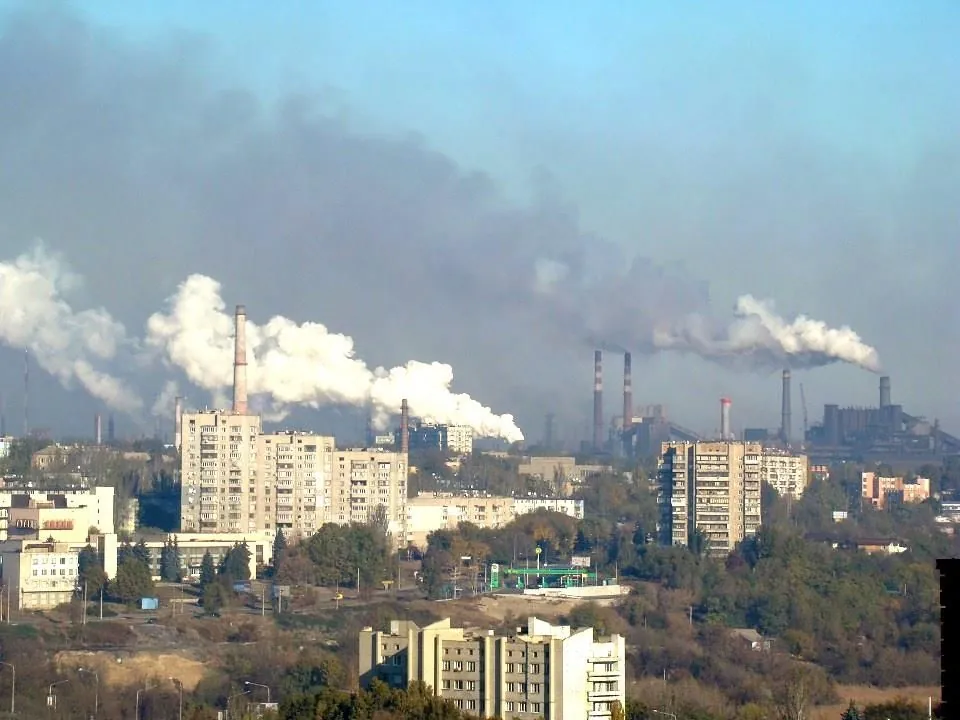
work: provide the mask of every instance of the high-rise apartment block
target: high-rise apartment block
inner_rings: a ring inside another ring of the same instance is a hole
[[[259,416],[218,410],[213,411],[185,412],[182,417],[181,474],[181,531],[186,532],[253,532],[267,528],[258,523],[258,517],[266,511],[265,496],[258,485],[257,455],[261,424]]]
[[[322,524],[329,522],[330,494],[330,480],[332,473],[333,437],[294,432],[280,432],[259,435],[256,482],[250,484],[258,526],[266,530],[272,527],[282,529],[287,536],[304,537],[315,534]]]
[[[377,678],[394,687],[404,688],[416,681],[431,687],[436,695],[452,701],[459,708],[471,715],[488,718],[562,720],[611,718],[618,704],[622,714],[625,698],[625,641],[620,635],[596,639],[592,628],[574,629],[568,626],[558,626],[530,617],[525,633],[520,628],[515,635],[496,635],[493,631],[473,632],[451,626],[449,618],[421,628],[410,621],[392,620],[390,632],[379,632],[371,628],[361,629],[359,641],[359,675],[363,686]]]
[[[759,443],[721,442],[668,442],[662,444],[659,468],[660,539],[663,544],[689,546],[698,530],[704,537],[707,551],[715,555],[724,555],[733,550],[738,542],[757,533],[761,520],[761,466],[763,450]]]
[[[762,480],[770,485],[782,496],[790,496],[796,499],[800,498],[805,490],[809,480],[809,468],[807,456],[773,448],[765,448],[761,460],[761,468]]]
[[[343,524],[376,522],[385,524],[387,533],[393,536],[398,546],[406,545],[405,533],[407,509],[407,468],[406,457],[403,453],[371,449],[359,450],[336,450],[333,457],[333,469],[330,487],[331,506],[328,522]]]

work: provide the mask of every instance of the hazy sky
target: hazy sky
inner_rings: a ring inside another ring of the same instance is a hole
[[[804,313],[836,325],[849,324],[878,349],[896,401],[960,433],[960,380],[953,368],[960,343],[955,277],[960,260],[960,57],[960,6],[956,2],[660,3],[622,2],[216,2],[99,0],[92,3],[0,3],[0,257],[10,260],[40,236],[88,280],[74,304],[105,306],[135,334],[190,271],[220,278],[230,302],[245,302],[253,319],[281,313],[353,335],[361,355],[374,365],[437,359],[453,364],[456,386],[500,412],[515,412],[531,440],[542,436],[543,413],[554,410],[567,437],[584,435],[591,400],[592,354],[582,337],[522,305],[532,259],[554,251],[574,258],[601,279],[637,256],[650,260],[602,299],[614,314],[687,312],[709,288],[709,311],[724,317],[741,293],[775,300],[783,314]],[[634,357],[634,393],[638,403],[663,403],[680,423],[708,432],[716,428],[719,395],[733,396],[735,426],[778,425],[779,385],[776,375],[732,371],[689,356]],[[812,420],[820,417],[823,403],[875,405],[877,378],[862,370],[835,366],[794,374],[804,383]],[[41,385],[33,381],[34,423],[83,432],[96,405],[81,394]],[[20,358],[5,350],[3,388],[11,426],[19,423]],[[607,353],[607,410],[619,408],[620,358]]]

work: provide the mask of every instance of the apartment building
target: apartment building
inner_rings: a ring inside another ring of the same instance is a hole
[[[768,483],[782,496],[791,496],[797,500],[801,497],[809,481],[809,468],[807,455],[795,454],[772,448],[765,448],[761,460],[761,474],[762,480]]]
[[[375,449],[334,450],[329,493],[330,502],[328,519],[323,521],[341,524],[382,522],[398,547],[405,547],[407,512],[407,488],[408,470],[406,453]]]
[[[368,627],[361,630],[359,640],[359,676],[364,687],[377,678],[395,687],[405,687],[414,682],[421,682],[432,688],[435,695],[452,700],[458,708],[481,717],[512,719],[577,720],[612,718],[616,704],[622,708],[625,700],[625,645],[623,637],[595,638],[593,628],[574,629],[568,626],[555,626],[531,616],[526,629],[518,628],[516,635],[498,636],[492,631],[473,631],[452,627],[449,618],[421,628],[410,621],[392,620],[389,632],[380,632]]]
[[[930,498],[930,479],[919,477],[908,483],[903,476],[885,477],[875,472],[869,471],[861,473],[862,498],[878,509],[885,508],[890,502],[909,503],[917,503],[922,502]]]
[[[0,547],[0,569],[4,585],[8,587],[15,607],[19,610],[35,610],[50,609],[62,604],[70,602],[76,590],[77,583],[79,551],[64,544],[30,540],[4,542]]]
[[[470,426],[460,425],[448,425],[446,439],[448,452],[454,455],[463,456],[471,455],[473,451],[473,430]]]
[[[258,527],[264,529],[279,528],[288,536],[294,538],[308,537],[316,533],[322,524],[329,522],[330,496],[330,483],[335,442],[333,437],[287,431],[259,436],[256,468],[258,481],[250,486],[257,492],[251,501]]]
[[[259,415],[218,410],[210,411],[186,412],[182,413],[181,476],[181,530],[185,532],[242,532],[273,529],[273,523],[259,520],[267,514],[266,493],[260,489],[257,471],[257,455],[261,424]]]
[[[664,544],[688,546],[695,532],[700,530],[705,536],[708,553],[719,556],[726,555],[745,538],[756,534],[761,521],[761,466],[762,448],[759,443],[713,441],[709,442],[662,442],[658,471],[658,502],[660,506],[659,540]]]

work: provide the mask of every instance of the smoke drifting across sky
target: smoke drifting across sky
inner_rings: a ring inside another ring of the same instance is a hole
[[[791,332],[809,340],[811,325],[765,323],[758,314],[730,321],[708,301],[713,293],[720,308],[747,291],[838,325],[848,322],[887,351],[927,340],[915,318],[920,310],[942,317],[940,342],[953,342],[955,319],[936,292],[957,246],[942,241],[956,222],[957,155],[945,151],[894,171],[824,145],[821,136],[779,121],[809,122],[780,101],[781,78],[752,76],[728,67],[734,106],[710,105],[713,95],[691,78],[721,66],[709,60],[675,71],[649,61],[661,76],[639,89],[651,100],[646,112],[621,112],[597,98],[531,109],[519,91],[495,122],[495,139],[529,169],[546,157],[557,172],[537,174],[529,199],[519,200],[490,176],[456,162],[448,143],[370,129],[372,123],[325,90],[330,77],[302,84],[324,92],[276,93],[276,103],[263,103],[256,87],[224,81],[209,38],[180,34],[166,41],[101,27],[77,12],[28,8],[4,16],[0,41],[0,258],[16,258],[35,236],[62,252],[86,283],[69,296],[74,308],[107,307],[127,329],[140,328],[186,278],[198,273],[221,283],[231,302],[246,303],[253,318],[273,315],[317,321],[348,334],[369,366],[400,367],[411,358],[439,359],[456,369],[456,388],[535,427],[547,409],[575,420],[589,404],[591,345],[600,342],[651,353],[662,345],[729,363],[731,351],[754,347],[749,367],[778,365],[788,358],[802,368],[839,355],[835,334],[799,353]],[[690,372],[709,378],[711,396],[730,386],[742,411],[748,380],[680,360],[638,369],[634,391],[656,403],[658,388],[669,386],[676,417],[699,406],[714,414]],[[562,126],[572,107],[602,109],[623,128],[605,128],[599,115],[574,129]],[[936,401],[936,365],[899,384]],[[419,67],[399,95],[421,93],[429,69]],[[834,291],[851,272],[871,274],[856,292]],[[872,289],[892,277],[886,265],[904,274],[904,290]],[[643,217],[603,204],[620,193]],[[875,360],[867,348],[845,358],[869,368]],[[566,92],[600,92],[600,84],[565,83]],[[470,95],[509,83],[455,85]],[[792,98],[809,88],[809,76],[789,84]],[[615,239],[603,240],[584,228],[599,223]],[[749,66],[795,68],[795,58]],[[393,123],[402,109],[381,123],[393,132],[410,126]],[[397,66],[369,50],[379,69]],[[672,122],[679,115],[700,117],[699,124]],[[788,253],[799,279],[782,269]],[[140,366],[120,376],[139,382]],[[565,200],[572,188],[585,209]],[[457,57],[470,62],[470,48],[457,48]],[[937,246],[940,260],[922,265]],[[348,54],[330,60],[342,69]],[[692,106],[670,95],[673,86]],[[438,76],[450,66],[436,62]]]

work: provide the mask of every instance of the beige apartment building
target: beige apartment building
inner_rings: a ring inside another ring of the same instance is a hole
[[[181,531],[187,533],[252,533],[272,536],[279,528],[293,540],[315,534],[324,523],[366,523],[382,512],[388,531],[400,545],[405,537],[407,477],[407,458],[401,453],[378,450],[336,450],[334,437],[295,432],[261,433],[259,416],[223,411],[183,413],[181,463],[182,492],[181,503]]]
[[[795,454],[772,448],[765,448],[761,460],[761,472],[762,480],[768,483],[782,496],[790,496],[798,500],[802,496],[809,481],[809,469],[807,456],[802,454]]]
[[[268,527],[260,518],[266,516],[266,496],[258,486],[257,455],[261,424],[259,415],[218,411],[183,412],[182,419],[181,471],[181,531],[186,532],[208,532],[233,533],[272,529],[273,523]]]
[[[664,544],[689,546],[693,533],[698,530],[705,534],[707,549],[712,555],[722,556],[733,550],[744,538],[755,535],[761,523],[761,458],[763,450],[759,443],[714,441],[710,442],[662,442],[659,466],[660,541]]]
[[[482,717],[511,719],[580,720],[611,718],[617,703],[622,710],[625,700],[625,639],[618,635],[596,639],[592,628],[573,629],[567,625],[558,627],[531,616],[525,632],[519,627],[515,635],[499,636],[492,631],[473,631],[452,627],[449,618],[421,628],[410,621],[392,620],[389,633],[366,628],[359,633],[359,673],[362,685],[368,686],[375,678],[402,689],[414,682],[421,682],[430,687],[436,695],[448,699],[465,712]]]

